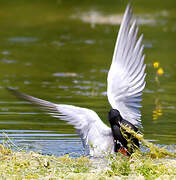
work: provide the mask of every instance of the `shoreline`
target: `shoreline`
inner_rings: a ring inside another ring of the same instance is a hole
[[[87,157],[82,156],[78,158],[72,158],[68,155],[58,157],[54,156],[43,155],[35,152],[13,151],[9,148],[4,145],[0,144],[0,177],[6,179],[66,179],[126,179],[130,178],[131,179],[174,179],[176,176],[176,158],[168,155],[162,158],[153,158],[150,153],[136,152],[130,157],[123,156],[119,153],[115,154],[111,154],[106,157],[102,158],[96,158],[90,159]]]

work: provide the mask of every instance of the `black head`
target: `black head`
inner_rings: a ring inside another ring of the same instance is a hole
[[[122,121],[122,118],[119,111],[115,109],[111,109],[108,114],[108,118],[111,125],[111,126],[115,124],[117,125],[118,124]]]

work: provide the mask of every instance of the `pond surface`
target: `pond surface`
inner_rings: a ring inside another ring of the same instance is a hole
[[[75,133],[74,128],[64,122],[45,114],[37,108],[21,100],[17,99],[8,93],[4,88],[8,86],[18,88],[22,92],[56,103],[69,104],[94,109],[107,125],[107,113],[110,109],[106,95],[106,83],[107,73],[110,66],[117,33],[121,19],[128,1],[102,0],[101,3],[97,0],[93,1],[85,0],[84,1],[78,0],[69,1],[55,0],[34,0],[29,1],[19,0],[8,1],[0,0],[0,99],[0,127],[1,141],[10,138],[11,141],[19,147],[24,149],[37,151],[48,154],[62,155],[66,153],[74,152],[79,154],[83,152],[82,145],[79,137]],[[144,40],[147,69],[146,86],[143,96],[142,122],[144,129],[145,138],[155,142],[160,145],[169,145],[174,146],[176,142],[176,42],[176,2],[172,0],[161,2],[158,0],[153,1],[149,0],[144,2],[137,0],[132,3],[134,11],[134,15],[138,17],[138,22],[140,25],[140,32],[144,34]],[[160,68],[164,69],[164,73],[160,76],[156,76],[156,71]],[[159,61],[159,68],[155,69],[152,64]]]

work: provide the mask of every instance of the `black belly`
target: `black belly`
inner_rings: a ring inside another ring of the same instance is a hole
[[[130,154],[134,152],[135,149],[139,147],[139,141],[129,133],[127,132],[123,129],[123,133],[125,134],[125,138],[123,135],[120,128],[120,127],[121,126],[116,124],[112,126],[112,131],[115,142],[115,149],[114,149],[116,153],[119,149],[119,146],[116,142],[117,140],[120,141],[120,142],[123,146],[124,147],[127,149]],[[134,125],[129,122],[125,120],[122,120],[121,123],[122,124],[126,125],[136,132],[139,130],[134,126]]]
[[[129,154],[133,153],[135,149],[139,147],[139,143],[138,139],[137,139],[129,133],[124,129],[122,129],[121,124],[122,125],[126,125],[136,132],[139,130],[131,123],[126,120],[124,120],[120,114],[120,112],[116,109],[111,109],[109,113],[108,114],[108,118],[111,125],[112,132],[115,142],[114,140],[115,146],[115,152],[117,152],[121,147],[122,146],[127,149]],[[122,134],[121,129],[123,132]]]

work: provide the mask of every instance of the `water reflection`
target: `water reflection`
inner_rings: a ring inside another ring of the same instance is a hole
[[[162,106],[160,102],[159,101],[159,97],[156,97],[155,102],[155,109],[153,111],[153,120],[158,120],[160,116],[164,115],[163,114],[162,110]]]
[[[159,78],[164,74],[164,71],[162,67],[160,67],[160,63],[159,62],[155,62],[154,61],[153,66],[156,71],[155,76],[155,81],[157,85],[157,89],[158,88],[155,94],[155,109],[153,111],[153,120],[158,120],[163,114],[162,108],[162,104],[160,102],[159,92],[161,92],[160,86],[161,88],[161,86]]]

